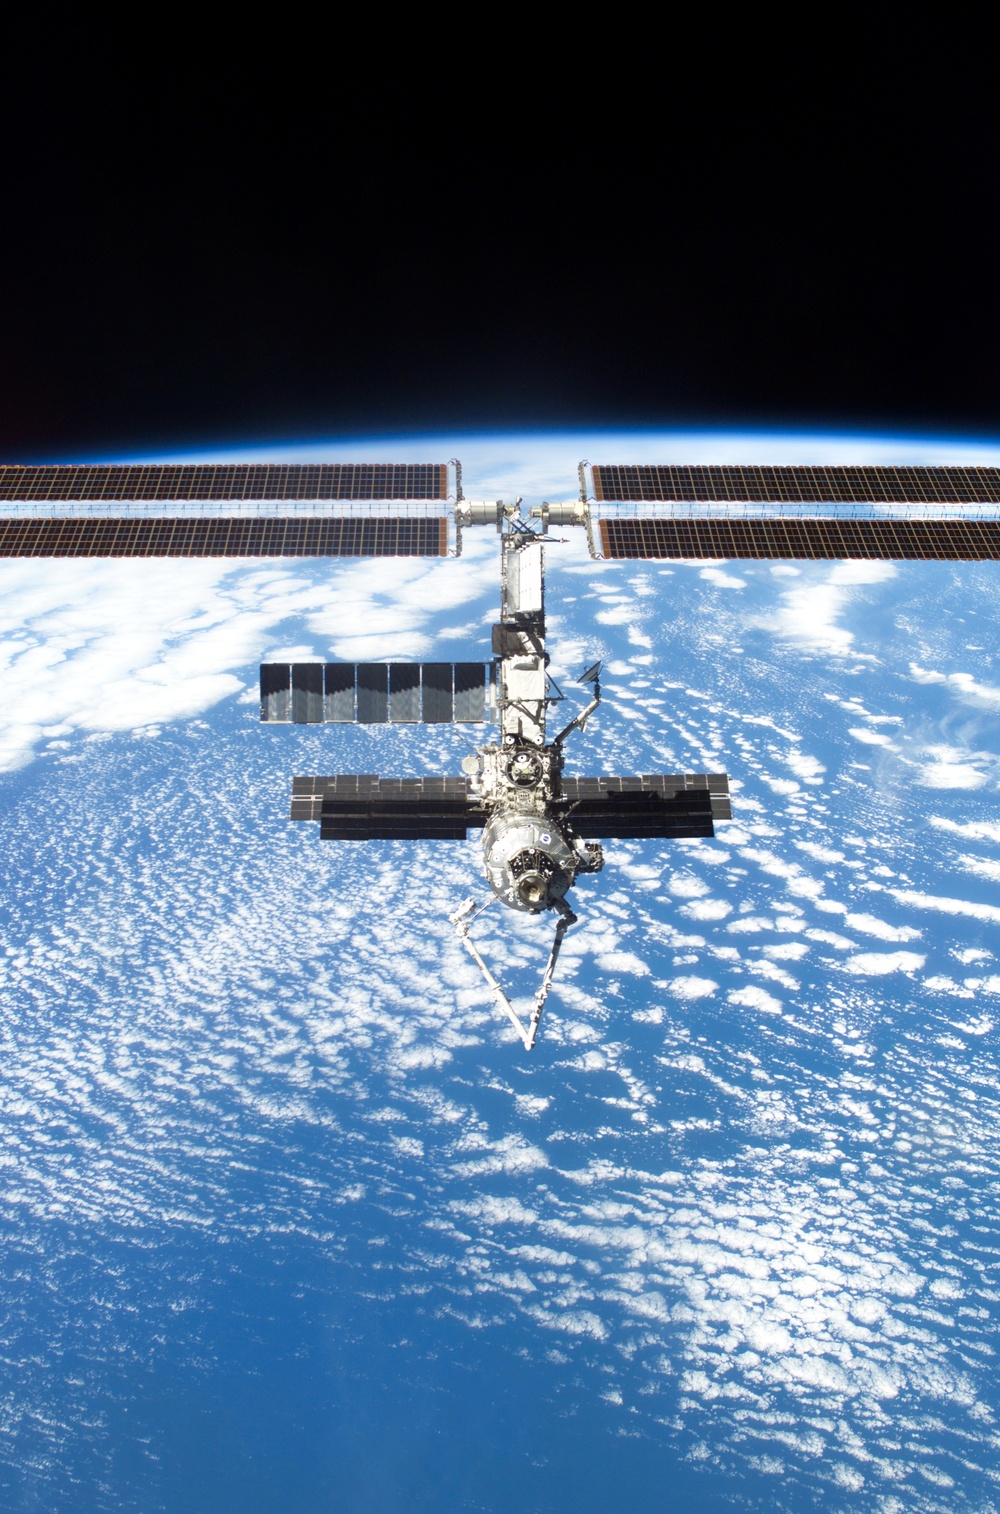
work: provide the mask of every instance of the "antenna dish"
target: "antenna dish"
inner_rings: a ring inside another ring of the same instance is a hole
[[[579,684],[594,683],[598,682],[602,666],[602,662],[598,661],[585,671],[578,680]]]

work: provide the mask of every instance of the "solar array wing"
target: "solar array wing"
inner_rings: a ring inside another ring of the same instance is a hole
[[[0,465],[0,502],[36,503],[55,501],[126,501],[131,502],[341,500],[362,501],[445,500],[448,496],[447,465],[441,464],[206,464]]]
[[[446,556],[448,551],[448,517],[439,516],[416,518],[385,515],[359,518],[319,517],[79,517],[57,518],[24,516],[0,518],[0,557],[209,557],[256,558],[291,557]]]
[[[600,839],[713,837],[715,820],[731,819],[727,774],[684,774],[562,779],[563,796],[570,802],[567,819],[582,836]]]
[[[475,807],[469,797],[468,782],[464,777],[427,777],[415,779],[387,779],[372,775],[339,775],[322,777],[294,777],[292,786],[291,819],[319,821],[322,840],[465,840],[468,828],[483,828],[486,812]]]
[[[607,558],[632,559],[678,558],[781,559],[859,559],[980,561],[1000,559],[1000,520],[967,519],[806,518],[773,516],[765,518],[602,518],[599,522],[602,550]]]
[[[488,668],[482,663],[436,664],[405,663],[343,664],[314,662],[297,664],[267,663],[260,665],[261,719],[266,722],[391,724],[430,723],[483,723],[487,717]]]
[[[0,557],[272,557],[445,556],[448,550],[448,515],[426,513],[427,505],[448,499],[448,469],[446,464],[155,464],[0,466]],[[342,502],[340,511],[306,516],[288,512],[288,502]],[[214,515],[204,513],[213,504],[241,507],[237,513]],[[63,504],[77,507],[57,516],[51,506]],[[174,507],[171,514],[149,513],[163,506]],[[121,516],[106,513],[117,505],[124,507]],[[176,513],[185,503],[198,509]]]
[[[811,504],[828,503],[852,504],[943,505],[1000,504],[1000,469],[992,467],[699,465],[593,465],[594,498],[599,502],[718,504],[739,503]]]

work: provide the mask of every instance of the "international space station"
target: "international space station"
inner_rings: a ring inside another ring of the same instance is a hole
[[[603,839],[712,837],[716,822],[732,818],[726,773],[569,776],[564,772],[566,742],[581,732],[600,703],[600,663],[581,672],[587,705],[552,736],[548,728],[551,709],[562,698],[547,670],[544,557],[553,531],[582,530],[593,559],[929,559],[969,561],[1000,559],[1000,470],[982,466],[579,465],[577,497],[524,510],[521,502],[466,500],[460,463],[0,465],[0,557],[439,557],[461,554],[464,532],[492,528],[499,538],[500,615],[492,630],[492,662],[264,663],[260,670],[261,719],[269,724],[496,724],[496,735],[463,760],[462,772],[412,779],[345,773],[292,778],[290,820],[318,822],[320,839],[341,843],[462,839],[481,830],[488,901],[466,901],[452,917],[456,930],[528,1051],[533,1047],[565,933],[577,920],[566,898],[578,877],[601,871]],[[529,1014],[519,1015],[469,932],[481,911],[493,902],[532,916],[551,911],[556,920],[551,951]]]

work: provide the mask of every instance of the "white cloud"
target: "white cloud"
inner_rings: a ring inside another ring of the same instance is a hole
[[[957,822],[946,817],[931,815],[930,824],[935,828],[973,840],[982,840],[1000,843],[1000,822],[992,821],[966,822]]]
[[[887,891],[902,904],[954,915],[960,915],[992,922],[1000,922],[1000,908],[994,906],[930,895],[922,891],[890,889]]]
[[[866,976],[880,976],[899,971],[910,972],[920,969],[926,960],[925,956],[910,952],[901,951],[893,953],[865,953],[857,954],[847,959],[844,966],[853,973]]]
[[[796,794],[801,792],[800,784],[793,780],[772,777],[766,774],[761,774],[761,778],[774,792],[786,796]]]
[[[0,599],[0,653],[5,689],[4,714],[0,732],[0,767],[10,770],[28,762],[51,725],[70,731],[120,731],[196,715],[244,686],[231,670],[254,659],[268,631],[260,614],[249,613],[244,594],[230,592],[224,582],[233,565],[207,560],[192,562],[40,562],[16,560],[2,564],[3,595]],[[274,590],[272,581],[259,583],[257,601],[268,602]]]
[[[995,1022],[987,1016],[982,1016],[975,1020],[966,1022],[954,1021],[955,1028],[965,1034],[974,1035],[987,1035],[994,1027]]]
[[[748,970],[753,973],[779,983],[786,988],[793,991],[799,988],[799,982],[790,975],[787,971],[771,961],[764,959],[748,963]]]
[[[734,1005],[743,1006],[772,1014],[780,1014],[782,1010],[781,1002],[771,994],[761,988],[754,986],[749,986],[744,988],[730,992],[727,996],[727,1001]]]
[[[613,626],[618,625],[627,625],[635,620],[636,606],[629,601],[609,609],[598,612],[594,618],[600,624]]]
[[[726,901],[719,899],[701,899],[682,907],[680,913],[689,918],[696,920],[719,920],[728,916],[732,911],[732,906]]]
[[[670,992],[682,1000],[695,1000],[710,996],[718,989],[718,983],[713,980],[697,976],[685,976],[681,975],[670,980],[667,985]]]
[[[796,848],[803,851],[817,860],[828,862],[841,862],[845,860],[845,855],[842,851],[836,850],[813,843],[796,840],[794,844]]]
[[[541,1150],[527,1142],[519,1134],[513,1134],[492,1144],[480,1155],[470,1160],[458,1163],[454,1169],[457,1174],[466,1177],[500,1172],[518,1174],[536,1171],[549,1165],[548,1160]]]
[[[739,918],[726,926],[727,932],[745,934],[755,934],[765,930],[771,930],[775,929],[774,921],[766,917],[747,915]]]
[[[966,871],[994,882],[1000,882],[1000,861],[985,859],[966,854],[961,854],[958,859],[960,866]]]
[[[891,738],[882,733],[865,728],[849,728],[849,734],[857,741],[864,744],[883,747],[893,750],[897,749]]]
[[[649,969],[645,962],[633,953],[618,950],[598,954],[595,959],[598,967],[607,972],[622,972],[637,976],[645,976],[649,975]]]
[[[1000,975],[993,974],[986,978],[969,977],[964,980],[964,987],[971,990],[993,994],[1000,993]]]
[[[669,892],[676,897],[691,898],[697,898],[710,893],[709,887],[704,881],[694,875],[686,874],[672,874],[668,884]]]
[[[923,766],[920,770],[917,779],[921,786],[934,789],[946,789],[975,790],[983,787],[987,781],[986,775],[970,764],[940,761]]]
[[[850,589],[856,585],[877,583],[895,577],[896,569],[889,563],[859,561],[838,563],[824,580],[800,583],[782,595],[783,605],[776,615],[758,622],[763,628],[771,630],[780,637],[793,639],[807,649],[839,657],[852,653],[854,637],[852,632],[837,623],[851,600]]]
[[[0,665],[6,693],[0,723],[0,770],[23,766],[47,737],[82,732],[126,731],[194,717],[244,689],[247,665],[260,661],[267,648],[353,658],[424,654],[433,645],[425,627],[436,612],[477,597],[496,577],[495,555],[474,554],[462,570],[453,559],[430,563],[412,558],[340,563],[318,575],[312,565],[238,564],[226,559],[69,561],[10,560],[0,564]],[[281,643],[281,623],[304,618],[317,643]]]
[[[951,993],[963,997],[971,997],[971,991],[962,989],[950,976],[937,974],[923,980],[923,986],[930,990]]]
[[[872,935],[886,941],[903,942],[919,938],[922,933],[919,929],[908,926],[894,926],[869,914],[850,913],[845,916],[845,925],[866,934]]]
[[[261,656],[261,661],[294,662],[316,660],[322,655],[317,649],[315,645],[293,644],[275,646],[267,646],[262,649]]]
[[[810,939],[831,945],[839,950],[846,950],[854,948],[857,943],[850,939],[831,931],[817,928],[806,930],[806,936]]]
[[[746,580],[729,574],[717,567],[706,567],[701,570],[699,577],[721,588],[734,588],[741,589],[746,586]]]
[[[917,780],[922,786],[932,788],[973,790],[982,787],[987,781],[988,774],[982,768],[992,766],[993,758],[988,753],[973,753],[946,745],[937,745],[926,748],[932,761],[920,767]]]
[[[911,662],[910,667],[911,676],[918,682],[924,684],[943,684],[956,691],[962,698],[964,702],[980,708],[995,710],[1000,709],[1000,687],[981,684],[976,682],[972,675],[962,672],[947,674],[923,669]]]
[[[821,775],[826,772],[826,767],[817,757],[797,751],[793,751],[787,756],[786,761],[792,772],[804,781],[810,784],[817,784],[822,782]]]

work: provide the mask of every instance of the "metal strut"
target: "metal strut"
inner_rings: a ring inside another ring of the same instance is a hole
[[[554,739],[553,746],[559,747],[575,728],[582,732],[590,715],[598,708],[601,698],[600,684],[599,680],[601,667],[601,663],[596,663],[583,676],[578,682],[583,683],[590,682],[593,686],[593,698],[583,711],[574,718]]]
[[[567,931],[578,919],[563,899],[556,900],[553,906],[560,914],[551,951],[534,1003],[532,1013],[526,1027],[515,1011],[502,987],[484,960],[479,950],[469,934],[470,925],[495,900],[491,900],[477,909],[475,900],[470,898],[450,918],[459,936],[478,965],[488,986],[516,1029],[526,1049],[531,1050],[535,1042],[544,1006],[552,981],[563,939]]]

